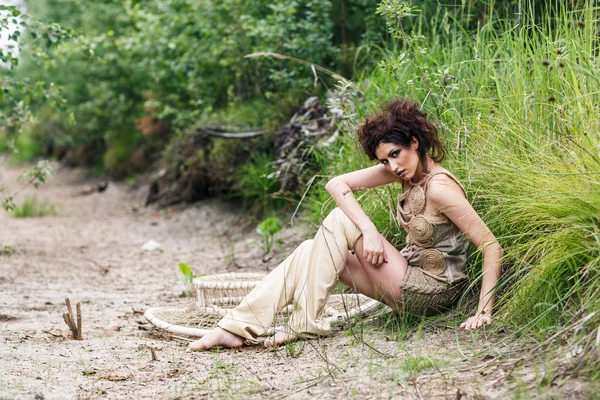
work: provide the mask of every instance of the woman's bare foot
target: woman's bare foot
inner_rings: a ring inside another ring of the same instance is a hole
[[[208,350],[216,346],[220,346],[228,348],[234,348],[241,347],[244,342],[243,338],[219,327],[213,329],[202,338],[189,344],[186,352]]]
[[[270,337],[264,341],[264,346],[268,348],[275,348],[289,341],[297,340],[299,336],[293,333],[289,332],[282,331],[278,331],[276,334]]]

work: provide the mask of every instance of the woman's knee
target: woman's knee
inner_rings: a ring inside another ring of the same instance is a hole
[[[297,246],[299,247],[297,248],[301,248],[303,249],[312,246],[313,241],[315,241],[312,239],[308,239],[306,240],[305,240]]]
[[[337,207],[330,212],[326,218],[323,223],[327,226],[327,223],[331,223],[346,226],[357,227],[354,223],[343,210]]]
[[[328,214],[328,218],[334,219],[336,220],[343,219],[347,219],[348,217],[344,211],[341,208],[337,207],[336,207]]]
[[[328,215],[322,224],[325,229],[333,233],[338,232],[344,235],[348,242],[348,248],[352,250],[361,234],[359,229],[343,210],[336,206]]]

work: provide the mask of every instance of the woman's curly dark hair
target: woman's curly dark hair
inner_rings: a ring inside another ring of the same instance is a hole
[[[446,151],[438,136],[437,129],[427,118],[415,102],[399,99],[391,102],[384,106],[382,113],[365,119],[358,129],[358,139],[364,151],[371,160],[376,159],[376,149],[380,143],[393,143],[409,148],[413,137],[417,139],[419,144],[418,151],[422,163],[427,154],[436,162],[441,162],[445,157]]]

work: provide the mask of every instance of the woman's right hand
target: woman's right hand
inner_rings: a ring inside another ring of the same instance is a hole
[[[363,253],[362,255],[364,259],[375,266],[379,266],[388,261],[387,258],[384,247],[384,242],[383,238],[374,226],[372,229],[369,229],[362,232],[363,240]]]

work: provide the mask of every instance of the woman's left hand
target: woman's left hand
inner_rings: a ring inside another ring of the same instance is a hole
[[[491,323],[491,314],[483,314],[479,313],[474,316],[469,317],[467,320],[460,325],[460,329],[470,330],[471,329],[476,329],[480,327]]]

